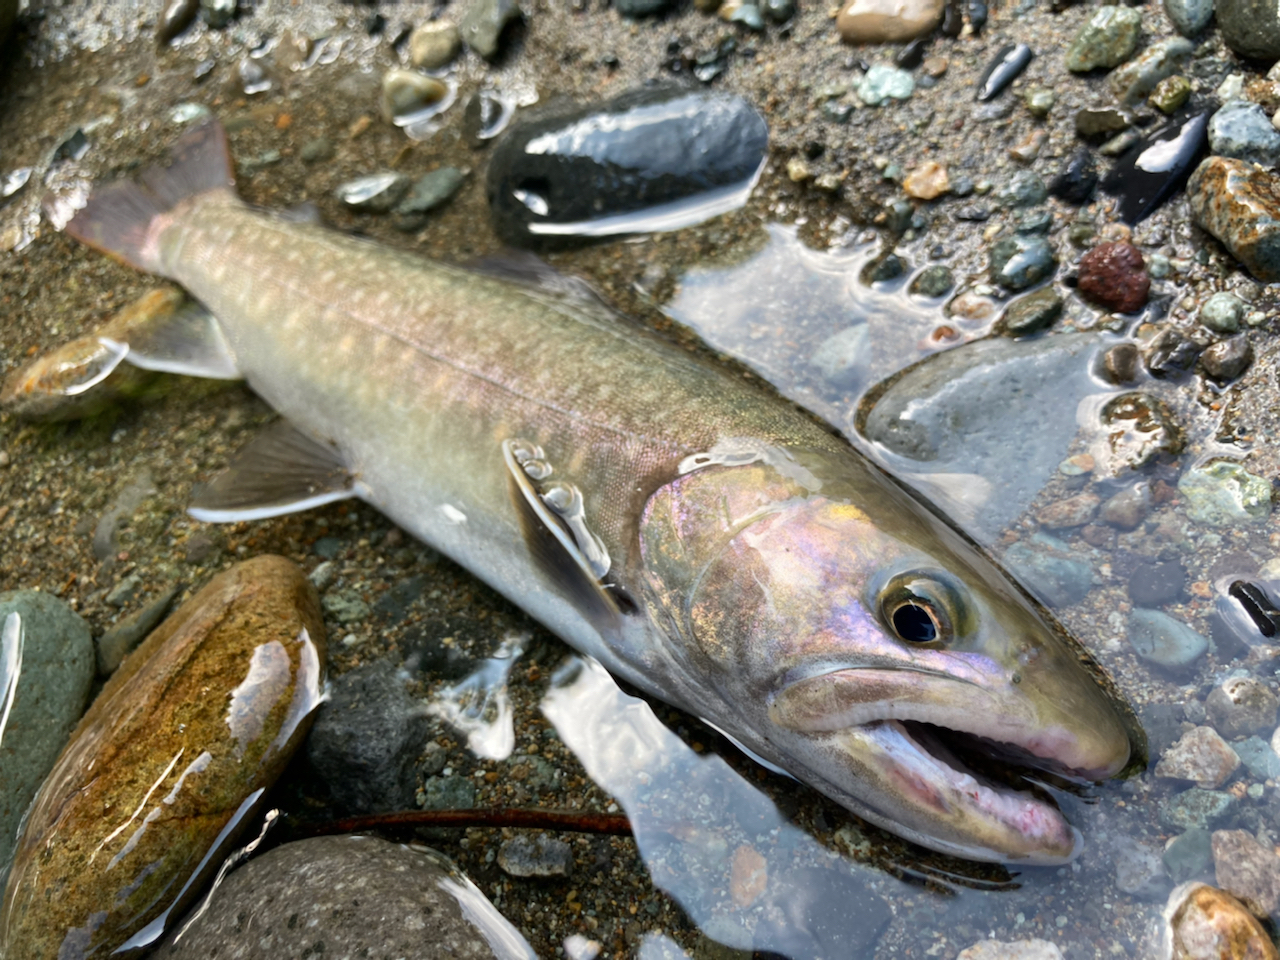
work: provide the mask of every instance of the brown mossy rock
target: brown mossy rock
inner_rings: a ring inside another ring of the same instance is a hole
[[[110,679],[75,731],[31,808],[0,909],[0,956],[25,960],[69,960],[107,955],[190,899],[250,818],[253,804],[274,781],[304,737],[321,695],[325,665],[323,624],[315,591],[297,566],[281,557],[265,556],[239,564],[215,578],[148,637]]]

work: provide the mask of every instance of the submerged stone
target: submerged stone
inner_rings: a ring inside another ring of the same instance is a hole
[[[1187,515],[1194,521],[1212,526],[1224,526],[1233,527],[1239,524],[1263,522],[1270,516],[1272,505],[1272,489],[1269,481],[1249,472],[1241,464],[1219,459],[1203,466],[1188,469],[1178,481],[1178,489],[1186,501]]]
[[[1210,831],[1198,828],[1190,828],[1172,840],[1165,849],[1162,859],[1167,873],[1176,882],[1183,882],[1204,871],[1212,863],[1211,836]]]
[[[763,117],[743,97],[668,87],[636,90],[596,105],[548,112],[514,123],[498,143],[488,167],[486,189],[495,226],[506,239],[529,244],[572,236],[600,237],[627,233],[677,229],[736,208],[745,202],[764,163],[769,133]]]
[[[0,911],[0,954],[40,960],[71,960],[149,945],[159,938],[171,913],[191,900],[303,738],[322,692],[324,665],[323,627],[313,589],[296,566],[280,557],[264,556],[241,564],[218,576],[158,628],[107,682],[42,787],[29,813]]]
[[[1275,177],[1242,160],[1212,156],[1201,163],[1188,182],[1188,191],[1193,217],[1196,223],[1219,240],[1257,279],[1269,283],[1280,280],[1280,188]]]
[[[1146,393],[1130,392],[1112,398],[1101,408],[1100,419],[1105,432],[1093,451],[1099,474],[1105,476],[1117,476],[1142,467],[1161,454],[1175,455],[1183,449],[1184,437],[1169,407],[1162,401]]]
[[[1189,626],[1159,611],[1134,609],[1128,618],[1128,639],[1135,652],[1146,662],[1176,676],[1183,676],[1191,672],[1208,648],[1208,639]]]
[[[11,613],[17,613],[21,628],[21,654],[11,661],[14,650],[0,649],[0,717],[8,710],[7,720],[0,727],[0,887],[6,875],[20,821],[83,713],[93,679],[94,651],[88,624],[62,601],[45,592],[28,590],[0,593],[0,631]],[[10,696],[10,675],[6,665],[12,661],[17,667],[16,683]]]
[[[1280,957],[1269,935],[1258,920],[1235,898],[1223,890],[1201,883],[1185,883],[1171,893],[1164,911],[1163,948],[1167,948],[1165,955],[1181,960],[1276,960]]]
[[[213,956],[255,960],[279,960],[283,958],[403,957],[426,960],[535,960],[532,948],[468,878],[440,853],[425,847],[394,843],[371,836],[319,837],[285,844],[251,860],[228,875],[204,912],[195,917],[176,944],[171,937],[156,955],[175,960],[206,960]],[[252,911],[252,923],[245,923],[245,911]]]
[[[1028,540],[1019,541],[1008,548],[1003,559],[1004,566],[1033,593],[1053,608],[1068,607],[1080,601],[1091,591],[1094,571],[1092,565],[1062,541],[1038,532]]]
[[[1187,830],[1192,829],[1206,830],[1224,819],[1236,804],[1236,798],[1228,792],[1202,789],[1197,787],[1167,798],[1159,804],[1159,821],[1169,827]]]
[[[1201,111],[1172,122],[1140,141],[1124,154],[1102,181],[1102,189],[1119,200],[1118,213],[1125,222],[1134,224],[1142,220],[1186,183],[1206,144],[1208,113]]]

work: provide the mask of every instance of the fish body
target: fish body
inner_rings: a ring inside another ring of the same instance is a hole
[[[978,550],[854,450],[795,409],[740,378],[624,323],[574,282],[528,266],[511,274],[449,266],[251,208],[234,197],[221,129],[212,124],[180,143],[175,167],[99,193],[67,228],[77,237],[181,284],[215,316],[203,344],[284,416],[296,434],[216,481],[191,512],[210,520],[247,519],[354,494],[486,581],[578,649],[635,685],[712,723],[748,749],[878,824],[939,851],[978,859],[1062,863],[1079,851],[1079,837],[1050,801],[986,782],[966,769],[947,730],[1004,744],[1032,765],[1098,780],[1115,774],[1130,760],[1131,740],[1121,713],[1038,609]],[[292,500],[270,488],[289,473],[294,453],[311,479]]]

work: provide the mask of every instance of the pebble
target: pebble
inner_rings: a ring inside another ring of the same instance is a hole
[[[408,49],[410,60],[416,68],[433,70],[443,68],[455,59],[460,49],[461,39],[458,27],[450,21],[442,19],[423,23],[413,29],[408,40]]]
[[[1126,242],[1100,243],[1081,258],[1078,271],[1078,290],[1086,299],[1109,310],[1131,314],[1146,305],[1151,283],[1141,253],[1133,244]]]
[[[1083,525],[1094,517],[1100,504],[1100,498],[1092,493],[1083,493],[1072,497],[1052,503],[1038,510],[1035,515],[1038,522],[1043,526],[1050,529],[1065,529]]]
[[[164,4],[157,23],[157,40],[162,45],[167,44],[187,29],[193,22],[199,10],[199,0],[168,0]],[[4,39],[3,32],[0,30],[0,44]],[[4,14],[0,14],[2,20]]]
[[[189,918],[178,941],[173,934],[154,955],[175,960],[206,960],[214,956],[244,960],[275,960],[279,958],[408,957],[417,960],[533,960],[535,953],[522,936],[445,856],[417,844],[392,843],[373,836],[335,836],[313,838],[281,845],[248,861],[227,875],[204,912]]]
[[[1208,648],[1208,639],[1186,624],[1160,611],[1136,609],[1130,613],[1128,620],[1128,641],[1142,660],[1175,676],[1184,676],[1192,672]]]
[[[1243,830],[1218,830],[1212,834],[1212,848],[1217,886],[1239,899],[1255,915],[1265,917],[1275,912],[1280,905],[1280,859],[1273,850],[1260,844],[1252,835]]]
[[[415,113],[444,99],[448,93],[448,89],[442,81],[410,70],[392,69],[384,74],[381,90],[381,111],[384,118],[389,121]]]
[[[1049,194],[1048,188],[1042,179],[1031,170],[1022,170],[1014,174],[1010,179],[997,193],[997,198],[1003,205],[1013,208],[1020,208],[1037,206],[1045,202]]]
[[[1223,784],[1240,767],[1241,759],[1212,727],[1199,726],[1183,735],[1173,746],[1166,750],[1154,769],[1155,777],[1195,781],[1197,786],[1212,790]]]
[[[842,8],[835,23],[842,40],[853,43],[907,42],[932,31],[942,19],[945,0],[852,0]]]
[[[946,168],[934,161],[927,161],[912,169],[903,180],[903,191],[912,199],[933,200],[951,190]]]
[[[1203,466],[1188,468],[1178,481],[1178,489],[1185,500],[1187,516],[1197,522],[1212,526],[1234,527],[1242,523],[1262,523],[1270,516],[1272,507],[1272,489],[1269,481],[1248,471],[1240,464],[1225,460],[1217,460]]]
[[[1140,843],[1126,837],[1114,846],[1116,887],[1123,893],[1145,899],[1163,898],[1169,886],[1160,850],[1149,845]]]
[[[363,176],[343,183],[334,192],[336,197],[349,209],[363,212],[384,213],[389,211],[398,204],[408,191],[412,182],[408,176],[397,172],[386,172]]]
[[[214,29],[220,29],[226,26],[234,19],[237,9],[237,0],[200,0],[199,4],[201,19],[210,27]]]
[[[1214,13],[1214,0],[1164,0],[1163,6],[1167,15],[1179,33],[1188,38],[1194,38],[1207,26]]]
[[[1100,420],[1107,433],[1096,447],[1095,460],[1102,476],[1121,476],[1144,466],[1160,455],[1176,455],[1184,448],[1184,437],[1169,407],[1162,401],[1146,393],[1130,392],[1113,397],[1105,403],[1100,413]]]
[[[1239,378],[1250,366],[1254,357],[1252,345],[1246,334],[1242,333],[1210,345],[1200,357],[1205,373],[1220,384]]]
[[[1233,738],[1252,734],[1269,733],[1276,728],[1276,716],[1280,701],[1272,691],[1261,681],[1251,677],[1233,677],[1214,688],[1204,701],[1209,721],[1222,735]]]
[[[1208,131],[1211,152],[1215,155],[1243,160],[1268,168],[1275,168],[1280,161],[1280,135],[1261,105],[1245,101],[1236,101],[1227,104],[1215,112],[1210,119]]]
[[[1131,225],[1140,222],[1183,186],[1200,156],[1207,138],[1208,112],[1200,111],[1170,123],[1147,136],[1120,159],[1102,181],[1102,189],[1119,200],[1118,213],[1124,222]]]
[[[907,270],[907,264],[900,256],[892,252],[888,252],[867,263],[859,273],[859,278],[863,284],[870,286],[875,283],[892,280],[902,275]]]
[[[166,614],[173,599],[178,594],[178,587],[174,585],[163,590],[148,604],[133,614],[121,620],[106,631],[96,642],[96,662],[99,676],[106,677],[114,673],[127,654],[133,650],[160,622]]]
[[[1170,828],[1186,830],[1194,828],[1205,830],[1226,817],[1235,807],[1237,800],[1230,792],[1212,791],[1196,787],[1163,799],[1159,805],[1159,818],[1161,823]]]
[[[327,593],[324,597],[322,603],[325,614],[343,624],[348,624],[360,622],[366,619],[370,613],[370,608],[367,602],[354,590]]]
[[[1191,176],[1187,189],[1194,221],[1217,239],[1259,280],[1268,283],[1280,280],[1280,191],[1273,176],[1242,160],[1213,156],[1205,159]]]
[[[1199,828],[1192,828],[1172,839],[1165,849],[1162,858],[1166,872],[1176,882],[1184,882],[1206,871],[1212,862],[1211,831]]]
[[[45,592],[28,590],[0,593],[0,630],[11,612],[21,617],[23,644],[18,682],[4,727],[3,751],[0,755],[0,892],[3,887],[19,824],[31,800],[49,772],[86,706],[94,674],[94,652],[89,625],[62,601]],[[7,693],[0,687],[0,712]]]
[[[882,64],[876,64],[869,69],[856,86],[856,92],[860,100],[868,106],[879,106],[889,99],[905,100],[911,97],[915,86],[914,78],[910,72],[894,67]]]
[[[952,290],[955,284],[954,275],[950,268],[939,264],[934,264],[924,268],[913,277],[908,287],[908,292],[914,295],[930,298],[942,297]]]
[[[1087,202],[1092,196],[1098,182],[1096,165],[1091,151],[1086,148],[1080,148],[1071,156],[1048,186],[1049,194],[1067,203],[1081,205]]]
[[[819,370],[824,378],[833,386],[844,389],[854,389],[860,386],[868,376],[869,350],[869,324],[859,323],[842,329],[821,343],[810,359],[810,363]]]
[[[1004,565],[1032,592],[1054,609],[1071,606],[1083,600],[1092,588],[1093,568],[1089,562],[1079,557],[1066,543],[1044,534],[1038,533],[1027,540],[1018,541],[1008,548],[1003,559]]]
[[[1187,581],[1187,572],[1180,560],[1148,561],[1139,564],[1131,575],[1127,585],[1130,598],[1137,606],[1151,608],[1161,606],[1175,601],[1183,597]]]
[[[1135,52],[1143,18],[1138,10],[1125,6],[1106,5],[1097,8],[1072,41],[1065,55],[1064,62],[1068,71],[1084,73],[1100,68],[1114,68],[1126,60]]]
[[[475,807],[476,792],[474,784],[464,777],[457,775],[428,777],[422,790],[416,797],[415,801],[420,808],[431,810],[470,809]]]
[[[299,569],[283,557],[261,556],[221,573],[158,628],[110,678],[75,732],[31,807],[15,858],[0,925],[0,953],[36,957],[107,955],[125,943],[149,925],[158,937],[171,904],[201,885],[226,852],[226,834],[279,775],[306,734],[313,709],[321,702],[324,679],[324,633],[314,592]]]
[[[1049,941],[1038,939],[1032,939],[1009,942],[990,939],[977,943],[960,952],[955,960],[1064,960],[1063,955],[1057,945]]]
[[[404,197],[394,208],[397,214],[406,214],[425,213],[437,208],[448,202],[458,191],[466,180],[466,173],[454,167],[443,167],[428,173],[417,179]]]
[[[463,15],[459,24],[459,33],[466,45],[488,61],[498,56],[502,36],[509,25],[521,19],[522,15],[518,0],[474,0]],[[637,16],[663,9],[669,5],[669,0],[619,0],[614,5],[622,15]]]
[[[1015,337],[1028,336],[1050,328],[1061,315],[1064,306],[1062,298],[1052,286],[1047,286],[1030,294],[1011,301],[996,325],[996,332],[1006,336]]]
[[[1024,98],[1024,103],[1029,113],[1038,119],[1043,119],[1048,116],[1057,101],[1057,95],[1055,91],[1049,88],[1041,87],[1033,87],[1025,91]]]
[[[1266,741],[1257,736],[1251,736],[1242,741],[1235,743],[1234,750],[1254,778],[1260,781],[1280,779],[1280,758]]]
[[[1090,141],[1099,141],[1108,139],[1117,134],[1130,128],[1134,122],[1134,117],[1131,111],[1111,106],[1082,107],[1075,115],[1075,131],[1079,138]]]
[[[513,877],[564,877],[571,875],[573,864],[572,848],[566,842],[540,835],[535,838],[522,834],[502,842],[497,853],[497,863],[504,872]]]
[[[1201,324],[1217,333],[1236,333],[1247,309],[1247,304],[1233,293],[1221,292],[1210,296],[1201,306],[1198,317]]]
[[[1025,44],[1019,43],[1006,45],[1000,49],[984,71],[978,82],[975,96],[978,101],[988,101],[999,95],[1015,79],[1023,72],[1034,57],[1034,52]]]
[[[1172,892],[1164,910],[1163,954],[1175,960],[1278,960],[1280,956],[1265,930],[1240,902],[1226,892],[1202,883],[1188,883],[1178,887]]]
[[[1137,345],[1131,342],[1122,342],[1107,349],[1100,358],[1098,373],[1108,382],[1118,386],[1135,382],[1138,376],[1141,356]]]
[[[417,789],[415,763],[432,724],[427,714],[406,692],[405,683],[388,660],[378,660],[345,673],[331,683],[331,695],[318,712],[307,745],[307,759],[328,786],[333,801],[344,816],[389,812],[412,807]]]
[[[992,281],[1014,291],[1023,290],[1053,275],[1057,266],[1056,256],[1048,240],[1042,237],[1015,236],[1001,239],[992,246],[989,256],[989,274]]]
[[[1113,70],[1108,77],[1108,85],[1118,102],[1127,106],[1135,106],[1141,103],[1161,82],[1177,73],[1189,60],[1195,48],[1193,42],[1181,37],[1175,37],[1154,43],[1138,56]]]
[[[1148,98],[1148,103],[1166,115],[1172,115],[1182,108],[1186,103],[1192,91],[1191,82],[1184,76],[1169,76],[1160,81],[1153,90]]]
[[[299,157],[305,163],[312,164],[329,160],[333,157],[335,152],[332,143],[323,137],[310,140],[299,149]]]
[[[1144,359],[1148,372],[1156,378],[1165,379],[1176,378],[1190,369],[1195,363],[1202,349],[1200,344],[1173,328],[1166,328],[1152,339],[1145,354]]]
[[[1118,530],[1133,530],[1145,520],[1149,512],[1151,500],[1150,487],[1146,484],[1135,484],[1115,494],[1104,502],[1099,512],[1100,519]]]
[[[669,87],[640,88],[588,106],[569,105],[514,122],[497,144],[488,166],[485,190],[494,224],[507,240],[526,244],[552,231],[559,235],[601,236],[689,226],[708,215],[695,200],[712,190],[740,190],[743,201],[764,160],[769,141],[766,121],[747,99],[735,95]],[[668,215],[654,228],[645,219],[651,210],[686,202],[692,219],[676,222]],[[536,139],[543,146],[534,154],[525,148]]]
[[[1223,40],[1232,51],[1247,59],[1258,60],[1271,64],[1280,58],[1280,11],[1266,0],[1216,0],[1215,9],[1218,28]]]
[[[138,592],[142,585],[141,578],[137,575],[129,575],[116,582],[104,598],[104,602],[111,606],[119,608],[128,604]]]

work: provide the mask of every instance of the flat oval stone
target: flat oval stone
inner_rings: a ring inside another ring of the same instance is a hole
[[[840,12],[837,18],[837,29],[842,39],[855,43],[908,42],[934,29],[941,20],[945,4],[944,0],[851,0]]]
[[[764,163],[769,133],[763,118],[744,97],[664,87],[636,90],[592,106],[553,111],[514,123],[498,143],[488,167],[486,189],[495,226],[509,241],[526,242],[573,236],[600,236],[677,229],[734,209],[745,202]]]
[[[170,938],[154,956],[176,960],[205,960],[212,956],[257,960],[304,957],[405,957],[423,960],[534,960],[536,955],[523,937],[452,863],[434,850],[363,836],[316,837],[279,846],[229,873],[204,913],[194,920],[176,944]],[[253,924],[244,923],[244,911],[252,910]]]
[[[38,590],[0,593],[0,630],[12,612],[19,615],[21,626],[21,654],[16,659],[17,677],[6,721],[0,734],[0,885],[6,875],[19,823],[83,713],[93,679],[95,656],[89,625],[61,600]],[[5,659],[0,658],[0,715],[4,714],[7,675]]]
[[[165,622],[119,667],[81,722],[31,806],[0,911],[0,955],[35,960],[74,960],[147,945],[160,937],[171,910],[182,907],[201,886],[304,737],[322,692],[325,656],[323,626],[314,589],[293,562],[266,555],[240,564],[215,578]]]
[[[1128,639],[1137,654],[1145,661],[1174,675],[1181,676],[1188,674],[1208,649],[1208,640],[1189,626],[1159,611],[1136,609],[1130,613],[1128,624]]]
[[[1083,25],[1066,52],[1064,59],[1066,68],[1073,72],[1086,72],[1099,68],[1115,67],[1129,58],[1136,48],[1142,23],[1142,15],[1136,10],[1126,6],[1106,5],[1097,8],[1089,20]]]

